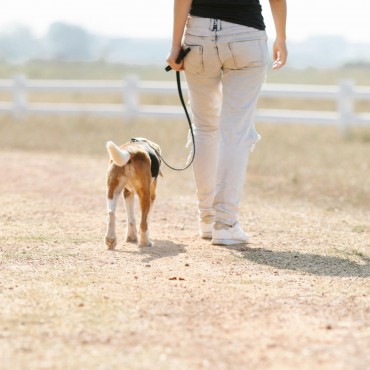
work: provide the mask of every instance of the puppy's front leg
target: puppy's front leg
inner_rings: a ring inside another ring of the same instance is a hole
[[[109,195],[107,200],[108,214],[108,223],[107,230],[105,238],[105,243],[109,249],[113,249],[115,248],[117,243],[117,239],[115,229],[115,222],[116,218],[115,214],[116,208],[120,193],[118,192],[114,192],[113,194],[113,198],[109,200]]]
[[[126,242],[132,242],[136,243],[137,241],[137,233],[135,217],[134,212],[134,193],[131,192],[126,189],[124,189],[124,193],[123,191],[125,201],[125,205],[127,217],[127,225],[126,238]]]

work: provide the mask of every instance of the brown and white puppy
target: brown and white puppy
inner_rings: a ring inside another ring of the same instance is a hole
[[[127,223],[126,242],[137,242],[137,232],[134,211],[134,194],[137,194],[140,202],[141,214],[139,246],[151,246],[152,243],[149,238],[148,224],[149,220],[149,214],[156,196],[155,194],[158,175],[162,175],[160,169],[160,149],[158,145],[144,138],[136,138],[118,148],[112,141],[108,142],[106,146],[110,157],[110,161],[107,173],[107,191],[108,223],[107,232],[105,238],[105,243],[109,249],[114,249],[117,243],[117,239],[115,229],[115,222],[116,218],[115,214],[117,203],[121,193],[123,193],[127,217]]]

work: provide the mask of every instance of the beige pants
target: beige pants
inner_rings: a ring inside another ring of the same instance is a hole
[[[188,17],[183,46],[192,48],[184,62],[185,74],[189,90],[189,95],[194,127],[196,151],[194,167],[200,217],[202,221],[216,220],[227,225],[233,225],[236,221],[243,190],[249,154],[260,137],[256,131],[253,121],[258,97],[265,75],[268,62],[267,37],[264,31],[223,21],[198,17]]]

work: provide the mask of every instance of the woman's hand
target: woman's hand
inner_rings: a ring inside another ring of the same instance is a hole
[[[287,7],[286,0],[269,0],[272,13],[274,21],[276,32],[276,39],[273,46],[273,55],[274,63],[272,68],[276,70],[280,69],[285,65],[287,58],[288,54],[286,44],[286,27],[287,11]]]
[[[172,47],[170,52],[166,60],[173,70],[178,71],[184,70],[183,65],[183,61],[177,65],[176,60],[178,57],[181,50],[181,45],[184,32],[185,25],[191,8],[192,0],[174,0],[174,19],[173,28]]]
[[[168,55],[166,62],[170,65],[173,70],[178,71],[183,71],[184,69],[183,64],[183,60],[178,64],[176,63],[176,59],[177,59],[181,50],[181,46],[172,46],[172,47],[169,54]]]
[[[286,63],[287,58],[288,54],[285,40],[282,40],[276,39],[273,45],[273,58],[274,62],[272,68],[276,70],[277,70],[283,67]]]

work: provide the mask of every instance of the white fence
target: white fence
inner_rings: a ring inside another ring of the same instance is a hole
[[[171,82],[155,81],[140,81],[136,76],[131,76],[122,81],[88,81],[66,80],[30,80],[22,75],[18,75],[12,80],[0,80],[0,91],[10,92],[13,98],[11,102],[0,102],[0,113],[11,113],[17,118],[22,118],[30,114],[82,114],[125,117],[144,117],[179,118],[184,119],[184,115],[181,105],[176,106],[162,105],[140,105],[139,97],[142,93],[154,95],[177,95],[177,89],[175,81]],[[323,99],[336,101],[337,110],[335,112],[270,109],[258,110],[256,117],[258,121],[280,123],[336,125],[344,132],[348,131],[350,126],[370,126],[370,112],[364,113],[356,113],[354,109],[354,102],[361,100],[370,101],[370,87],[356,87],[351,80],[344,80],[338,86],[308,85],[267,84],[263,86],[261,97],[319,100]],[[117,93],[122,94],[122,104],[80,104],[58,103],[28,103],[27,95],[32,92],[58,92]],[[183,82],[183,92],[187,91],[186,84]]]

